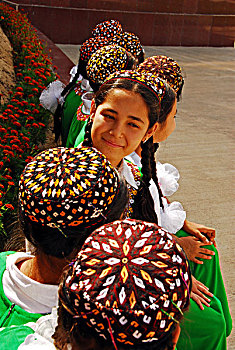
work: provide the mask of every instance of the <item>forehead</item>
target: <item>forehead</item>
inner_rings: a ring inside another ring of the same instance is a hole
[[[139,105],[137,106],[142,106],[142,107],[147,109],[147,105],[141,95],[138,93],[131,91],[125,89],[113,88],[108,93],[103,103],[108,103],[115,104],[120,102],[121,99],[122,103],[128,102],[126,103],[130,104],[128,105],[128,109],[131,109],[136,106],[137,103]]]

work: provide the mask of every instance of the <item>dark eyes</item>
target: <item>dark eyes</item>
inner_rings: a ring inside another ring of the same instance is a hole
[[[103,117],[110,120],[115,120],[115,116],[108,114],[104,113],[106,114],[103,114]],[[136,124],[132,122],[130,122],[127,124],[134,128],[138,128],[140,127]]]
[[[139,126],[133,123],[129,123],[129,125],[135,128],[139,128]]]

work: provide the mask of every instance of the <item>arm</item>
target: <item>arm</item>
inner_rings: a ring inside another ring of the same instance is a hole
[[[190,296],[193,300],[197,303],[201,310],[204,310],[203,304],[207,306],[208,308],[210,305],[210,301],[211,301],[207,296],[213,297],[213,295],[205,285],[192,276],[192,288]]]
[[[208,249],[204,248],[201,247],[207,245],[212,245],[212,242],[210,242],[204,243],[200,241],[195,237],[194,236],[182,237],[181,238],[174,236],[177,242],[181,245],[185,252],[188,259],[194,262],[199,264],[203,264],[203,261],[197,259],[199,258],[208,260],[212,258],[211,255],[215,255],[216,254],[212,251]]]
[[[209,241],[215,244],[215,230],[214,228],[210,228],[203,225],[192,222],[191,222],[186,219],[183,226],[183,230],[189,233],[197,238],[204,243],[208,243]]]

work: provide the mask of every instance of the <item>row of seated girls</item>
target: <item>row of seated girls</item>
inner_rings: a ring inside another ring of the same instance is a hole
[[[1,265],[1,320],[0,339],[1,349],[95,349],[137,349],[144,350],[150,347],[154,349],[175,349],[180,332],[180,322],[190,303],[191,279],[189,263],[183,250],[170,233],[153,223],[130,219],[118,220],[123,214],[128,201],[127,188],[121,176],[103,154],[94,148],[83,146],[79,148],[55,148],[44,151],[35,157],[25,168],[20,178],[19,197],[20,223],[26,238],[34,248],[33,254],[18,252],[4,252],[0,253]]]
[[[226,337],[231,333],[232,323],[220,268],[218,253],[214,245],[215,230],[196,223],[190,222],[186,219],[186,214],[181,204],[177,202],[170,203],[166,197],[172,194],[177,188],[178,171],[169,164],[155,163],[155,154],[159,143],[165,140],[174,130],[175,126],[176,106],[181,97],[184,81],[180,66],[171,58],[164,56],[156,56],[143,59],[144,51],[139,40],[133,40],[129,47],[121,46],[119,41],[117,47],[115,38],[121,34],[120,25],[117,21],[106,21],[95,31],[97,36],[85,41],[80,49],[80,58],[77,71],[83,62],[82,69],[86,65],[86,71],[83,76],[80,88],[81,94],[83,84],[89,86],[88,91],[82,94],[81,103],[74,114],[69,116],[70,126],[65,143],[67,147],[76,147],[81,144],[95,147],[107,156],[111,163],[120,171],[127,181],[130,200],[126,216],[157,223],[175,235],[176,239],[184,249],[190,262],[193,276],[193,284],[190,311],[185,319],[179,342],[181,349],[203,349],[205,341],[211,337],[209,349],[226,349]],[[130,120],[128,114],[132,115],[130,106],[135,104],[136,108],[132,112],[143,111],[137,103],[137,92],[143,99],[143,92],[136,87],[144,81],[142,75],[151,75],[154,82],[151,86],[153,92],[157,97],[157,103],[151,95],[145,99],[149,114],[146,125],[148,129],[143,138],[139,138],[142,126],[136,119]],[[78,87],[72,89],[72,83],[63,90],[62,95],[72,96],[76,90],[79,95]],[[64,118],[68,111],[66,99],[63,107],[62,118],[62,127]],[[133,91],[133,99],[126,99],[124,91],[130,96]],[[135,52],[142,52],[139,56]],[[108,39],[108,45],[104,44]],[[210,319],[214,320],[211,324]]]
[[[21,178],[19,191],[20,219],[23,233],[35,249],[33,256],[23,253],[2,253],[1,327],[0,342],[9,348],[9,338],[22,349],[39,346],[41,341],[49,349],[99,349],[103,347],[119,349],[174,349],[177,340],[177,349],[208,349],[226,349],[226,337],[231,333],[232,323],[219,264],[218,253],[214,245],[214,230],[188,221],[181,205],[176,202],[170,203],[166,196],[173,192],[172,187],[178,187],[174,181],[169,190],[167,184],[173,175],[166,172],[174,167],[168,166],[156,165],[155,154],[159,142],[163,141],[174,131],[177,100],[183,87],[183,79],[180,68],[175,61],[166,57],[155,57],[144,60],[139,41],[123,32],[119,22],[111,20],[98,25],[93,31],[94,36],[81,46],[78,70],[71,84],[57,94],[58,106],[54,102],[55,122],[58,127],[61,116],[63,144],[69,147],[45,151],[27,165]],[[88,86],[79,75],[83,71],[90,77],[88,90],[90,105],[86,111],[80,106],[82,86]],[[51,310],[57,305],[57,290],[62,271],[70,262],[70,267],[62,278],[59,290],[58,325],[54,333],[57,317]],[[71,139],[73,144],[67,145],[71,128],[76,131]],[[187,254],[192,272],[191,279],[188,265],[181,246]],[[180,335],[178,323],[187,307],[182,323]],[[113,224],[108,223],[121,217],[126,220]],[[128,46],[120,45],[128,35]],[[49,88],[43,95],[48,97],[51,93]],[[66,115],[68,109],[73,110],[68,119]],[[107,225],[88,236],[103,224]],[[71,100],[76,99],[76,105]]]

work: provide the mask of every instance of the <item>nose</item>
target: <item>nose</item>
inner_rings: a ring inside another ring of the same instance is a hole
[[[118,139],[119,137],[120,139],[123,135],[123,125],[119,122],[118,122],[114,124],[112,128],[111,128],[109,132],[110,134],[111,135]]]

